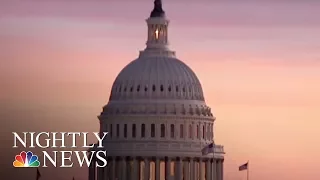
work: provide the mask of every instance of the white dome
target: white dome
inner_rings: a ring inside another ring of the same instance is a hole
[[[110,96],[109,102],[103,109],[102,115],[120,114],[125,115],[133,114],[138,115],[156,114],[169,115],[203,116],[212,117],[211,109],[205,104],[202,88],[200,82],[194,72],[184,63],[174,57],[159,55],[161,56],[141,56],[127,65],[119,74],[114,82]]]
[[[176,58],[175,53],[168,48],[168,21],[162,8],[161,0],[155,0],[154,9],[147,20],[148,30],[148,39],[146,43],[147,47],[142,51],[137,59],[128,64],[118,75],[113,84],[109,100],[98,117],[100,121],[100,132],[109,132],[102,145],[107,151],[108,168],[96,168],[93,164],[89,169],[89,180],[126,179],[151,179],[155,180],[166,179],[178,180],[185,179],[197,179],[202,178],[201,174],[205,175],[205,179],[212,179],[223,180],[223,165],[224,153],[223,146],[214,143],[214,123],[215,119],[205,102],[201,85],[199,80],[193,71],[184,63]],[[174,175],[170,172],[174,166]]]
[[[184,63],[176,58],[174,51],[169,50],[168,45],[168,27],[169,21],[165,18],[160,1],[155,1],[155,8],[151,17],[147,19],[148,31],[148,36],[145,49],[139,53],[139,57],[131,62],[125,67],[121,71],[116,78],[112,87],[109,102],[104,106],[99,118],[101,132],[109,132],[107,137],[104,142],[108,151],[108,156],[117,159],[117,157],[158,157],[163,159],[166,157],[177,157],[182,156],[196,158],[203,158],[201,151],[203,147],[212,142],[214,138],[213,130],[215,118],[211,112],[211,108],[206,105],[201,84],[195,73]],[[215,158],[222,158],[223,150],[215,149]]]
[[[173,57],[163,56],[142,56],[128,64],[118,75],[113,85],[109,101],[147,99],[168,99],[172,100],[176,99],[189,100],[195,100],[204,101],[203,91],[200,83],[194,72],[183,62]]]

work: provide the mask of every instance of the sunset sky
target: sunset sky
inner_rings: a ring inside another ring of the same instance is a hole
[[[224,145],[226,151],[224,173],[225,180],[245,180],[246,176],[245,172],[238,172],[238,166],[250,160],[250,180],[320,180],[320,144],[320,1],[312,0],[163,0],[163,6],[170,21],[169,32],[170,48],[176,52],[178,58],[191,67],[200,79],[205,95],[206,102],[212,109],[216,117],[215,132],[216,143]],[[12,150],[12,131],[98,131],[99,123],[96,117],[108,101],[110,91],[113,81],[122,68],[138,56],[138,51],[144,49],[147,36],[147,26],[145,20],[149,15],[153,7],[153,0],[26,0],[1,0],[0,5],[0,112],[1,122],[7,125],[1,127],[3,147],[8,154],[6,163],[2,162],[2,169],[10,167],[17,151]],[[54,180],[58,177],[64,180],[71,179],[74,174],[77,180],[87,180],[86,172],[74,172],[67,170],[65,174],[44,170],[43,175],[44,179]]]

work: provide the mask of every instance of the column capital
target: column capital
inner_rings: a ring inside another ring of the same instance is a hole
[[[170,161],[174,159],[174,158],[166,156],[165,159],[165,161]]]
[[[199,158],[191,157],[184,157],[186,158],[182,158],[188,161],[195,161]]]
[[[176,157],[176,159],[175,157],[176,161],[182,161],[183,157]]]
[[[127,160],[138,160],[145,159],[143,157],[139,156],[132,156],[134,157],[130,156],[125,156],[124,158]]]

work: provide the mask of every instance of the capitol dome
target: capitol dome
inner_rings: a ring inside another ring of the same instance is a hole
[[[195,100],[204,101],[203,93],[201,85],[195,73],[183,62],[173,57],[162,56],[154,57],[146,57],[142,56],[128,64],[118,75],[113,85],[111,94],[110,101],[121,100],[144,99],[151,99],[155,100],[160,99],[174,99]]]
[[[213,129],[215,120],[210,107],[206,104],[201,84],[195,73],[187,65],[177,58],[175,52],[168,49],[168,28],[169,22],[162,8],[161,0],[155,0],[154,8],[147,20],[148,32],[146,48],[140,52],[139,57],[128,64],[117,76],[112,87],[109,100],[98,117],[100,121],[100,132],[109,132],[103,143],[108,152],[108,167],[103,169],[92,166],[89,170],[89,180],[169,180],[210,180],[223,180],[223,169],[224,153],[223,146],[214,143],[214,134]],[[203,154],[203,148],[213,145],[213,154]]]

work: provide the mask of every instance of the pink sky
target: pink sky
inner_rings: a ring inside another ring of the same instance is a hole
[[[320,2],[313,1],[281,0],[210,1],[206,0],[163,0],[164,8],[171,22],[169,32],[171,49],[176,51],[178,57],[192,68],[198,76],[202,84],[207,104],[211,106],[216,117],[215,132],[216,142],[225,145],[225,180],[245,180],[245,172],[238,172],[238,166],[250,159],[250,179],[269,180],[319,180],[320,146],[320,58]],[[113,81],[122,68],[137,57],[138,51],[144,49],[147,35],[147,27],[145,21],[153,6],[152,0],[123,1],[93,0],[69,1],[57,0],[27,1],[7,0],[0,3],[0,110],[1,120],[10,126],[0,132],[11,139],[11,131],[39,130],[44,131],[65,130],[98,131],[97,116],[107,102]],[[44,172],[44,176],[53,178],[56,172]],[[74,173],[59,176],[69,180]],[[85,175],[77,173],[76,179],[86,179]],[[8,161],[10,165],[15,155],[11,153]],[[11,146],[11,140],[6,139],[7,147]]]

